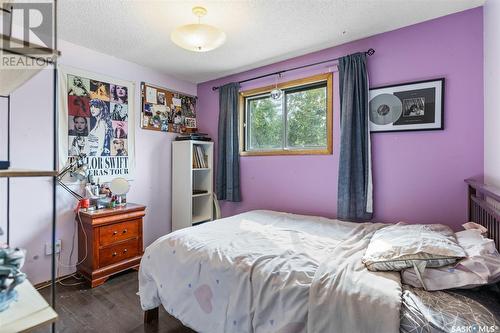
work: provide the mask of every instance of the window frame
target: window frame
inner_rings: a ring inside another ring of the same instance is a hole
[[[247,98],[256,97],[270,93],[276,87],[274,85],[248,90],[240,92],[239,97],[239,151],[241,156],[261,156],[284,155],[331,155],[333,152],[333,91],[332,87],[333,73],[327,73],[290,81],[278,84],[277,87],[283,90],[296,88],[298,89],[319,83],[326,82],[327,98],[326,122],[327,130],[327,143],[325,148],[312,148],[306,149],[302,148],[296,149],[286,147],[282,148],[261,150],[246,150],[247,133],[246,129],[247,119],[247,114],[246,110]],[[287,116],[286,107],[283,105],[283,131],[286,131],[287,121]],[[284,134],[285,146],[287,139]]]

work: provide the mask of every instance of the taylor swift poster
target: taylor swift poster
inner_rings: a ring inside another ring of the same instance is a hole
[[[61,66],[59,78],[60,93],[60,143],[59,152],[61,169],[77,157],[83,154],[88,166],[89,174],[103,182],[109,181],[117,177],[133,178],[134,162],[134,125],[128,121],[134,120],[134,83],[106,77],[101,75]]]

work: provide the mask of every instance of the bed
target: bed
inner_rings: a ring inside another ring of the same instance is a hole
[[[155,320],[160,305],[185,325],[199,332],[268,332],[289,333],[312,332],[446,332],[429,317],[434,306],[441,302],[432,297],[440,294],[423,292],[402,285],[399,272],[373,272],[366,269],[361,259],[373,233],[386,225],[377,223],[351,223],[323,218],[268,211],[253,211],[178,231],[158,239],[146,249],[141,263],[139,277],[139,294],[146,321]],[[498,237],[498,216],[484,196],[490,194],[475,184],[469,184],[469,212],[476,222],[489,226],[493,236]],[[493,304],[492,309],[485,307],[486,313],[493,314],[498,304]],[[432,324],[422,330],[421,320]],[[496,316],[492,314],[492,325],[497,325]],[[417,305],[428,307],[419,312]],[[468,297],[457,294],[449,297]]]
[[[497,285],[493,285],[471,290],[470,289],[428,292],[422,289],[403,285],[403,296],[401,310],[400,333],[469,332],[473,333],[484,332],[500,332],[500,292]]]

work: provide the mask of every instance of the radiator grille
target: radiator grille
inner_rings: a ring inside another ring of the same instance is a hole
[[[500,208],[499,210],[500,204],[498,201],[488,198],[484,200],[475,196],[471,196],[470,213],[471,220],[481,225],[482,225],[488,229],[488,238],[494,239],[497,249],[500,250]]]
[[[490,197],[486,197],[486,202],[489,204],[499,212],[500,212],[500,202]]]

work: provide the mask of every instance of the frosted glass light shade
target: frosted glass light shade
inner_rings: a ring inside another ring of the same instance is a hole
[[[187,24],[189,25],[184,25],[177,28],[171,33],[171,39],[175,44],[184,49],[196,52],[206,52],[220,47],[226,41],[226,34],[215,27],[205,24]]]

